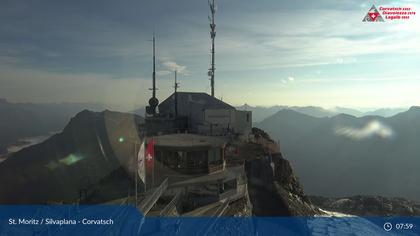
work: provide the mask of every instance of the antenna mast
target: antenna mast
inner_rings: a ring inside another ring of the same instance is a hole
[[[155,98],[156,98],[156,79],[155,62],[155,36],[153,33],[153,75],[152,73],[153,81],[153,85],[152,89],[153,91],[152,97]]]
[[[174,90],[175,94],[176,93],[178,88],[179,88],[179,83],[177,81],[177,71],[176,69],[174,73],[175,77]]]
[[[211,42],[211,67],[208,72],[209,77],[210,75],[211,87],[211,96],[215,97],[214,96],[214,85],[215,65],[215,40],[216,32],[215,27],[216,29],[215,20],[215,15],[216,9],[215,0],[209,0],[209,4],[211,13],[211,16],[209,16],[210,26],[211,32],[210,30]]]
[[[152,98],[149,99],[149,106],[146,107],[146,113],[150,115],[155,115],[156,113],[156,109],[159,103],[158,99],[156,97],[156,89],[157,91],[156,84],[156,80],[155,61],[155,56],[156,52],[155,47],[155,34],[153,34],[153,64],[152,83],[152,88],[148,89],[151,90],[152,90]]]
[[[178,99],[177,90],[179,87],[179,83],[177,81],[177,70],[175,70],[174,75],[175,75],[174,90],[174,103],[175,117],[177,117],[178,113]]]

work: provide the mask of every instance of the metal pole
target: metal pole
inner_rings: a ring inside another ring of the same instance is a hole
[[[177,79],[177,71],[176,69],[174,73],[175,77],[175,85],[174,83],[175,94],[177,91],[178,86]]]
[[[212,57],[211,66],[211,96],[215,97],[214,96],[214,87],[215,63],[215,38],[216,34],[215,29],[215,2],[216,1],[212,0],[211,7],[211,36],[212,42],[211,53]]]
[[[135,205],[137,208],[138,198],[138,175],[137,177],[138,173],[138,162],[136,152],[136,144],[134,141],[134,150],[135,164],[136,168],[135,169]]]
[[[153,155],[152,159],[153,157],[152,161],[153,159],[152,175],[152,187],[156,186],[155,185],[155,156],[156,158],[155,149],[155,145],[154,140],[152,137],[153,143]]]
[[[179,84],[177,82],[177,70],[175,70],[175,76],[174,91],[174,101],[175,117],[179,116],[178,115],[178,103],[177,105],[178,101],[177,90],[179,86]]]
[[[142,171],[145,171],[144,176],[145,174],[144,185],[144,192],[148,191],[147,190],[147,180],[148,178],[147,169],[145,156],[143,161],[145,162],[144,164],[144,168],[146,168]],[[143,138],[142,143],[145,143],[146,145],[147,138],[146,140],[147,135],[147,131],[145,129],[143,133]]]
[[[152,91],[153,89],[153,93],[152,95],[154,99],[156,96],[156,80],[155,63],[155,36],[153,33],[153,76],[152,74],[153,78],[153,86]]]
[[[154,164],[155,160],[155,156],[153,156],[153,161],[152,176],[152,188],[154,185],[155,180],[154,182],[155,177],[155,173],[154,175],[155,169],[155,162]]]

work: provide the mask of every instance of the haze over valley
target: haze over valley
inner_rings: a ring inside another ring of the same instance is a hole
[[[420,135],[414,128],[420,119],[420,110],[417,106],[406,110],[402,108],[394,109],[381,109],[373,111],[362,112],[355,109],[344,108],[328,109],[313,106],[303,107],[289,106],[255,107],[244,105],[239,108],[253,111],[254,125],[267,131],[275,141],[279,141],[283,155],[290,160],[308,194],[341,197],[349,195],[366,194],[406,197],[410,199],[420,199],[420,193],[415,186],[417,181],[420,177],[415,166],[420,165],[418,157],[420,149],[415,142]],[[12,103],[2,100],[0,107],[2,114],[8,114],[7,118],[3,115],[1,122],[3,131],[0,145],[3,149],[3,155],[10,151],[16,151],[21,148],[13,150],[10,146],[29,145],[21,140],[35,136],[42,137],[37,141],[42,141],[54,132],[59,132],[77,112],[86,108],[98,111],[105,109],[105,105],[93,104],[48,104]],[[143,117],[144,113],[143,107],[131,112]],[[404,170],[404,175],[400,174]]]
[[[412,107],[408,110],[389,117],[384,117],[371,115],[361,117],[357,117],[346,114],[341,114],[330,117],[315,117],[291,110],[282,110],[260,122],[256,123],[256,126],[265,130],[275,139],[280,140],[280,147],[286,158],[290,160],[305,188],[309,194],[339,197],[362,194],[379,195],[390,197],[404,197],[416,200],[420,200],[420,191],[417,186],[420,175],[418,171],[420,150],[418,143],[420,136],[420,107]]]

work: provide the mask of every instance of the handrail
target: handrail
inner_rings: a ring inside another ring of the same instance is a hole
[[[223,204],[218,207],[218,208],[210,218],[209,216],[209,219],[205,225],[202,229],[200,233],[196,235],[207,235],[212,228],[215,224],[219,218],[225,211],[228,207],[230,202],[229,200],[226,200]]]
[[[230,201],[231,200],[226,200],[216,211],[216,212],[212,215],[216,217],[220,217],[225,211],[229,205]]]
[[[150,195],[146,196],[146,198],[139,204],[138,209],[145,215],[150,211],[160,197],[167,188],[168,186],[168,178],[166,178]]]
[[[163,216],[168,215],[171,210],[175,208],[181,198],[182,191],[178,191],[169,204],[162,209],[159,214],[161,216]]]

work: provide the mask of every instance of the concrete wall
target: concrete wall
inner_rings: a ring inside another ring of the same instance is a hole
[[[208,123],[228,125],[233,123],[235,120],[235,110],[233,109],[206,109],[204,112],[205,121],[209,122]]]
[[[223,103],[214,98],[208,99],[208,95],[196,94],[188,94],[180,93],[178,96],[178,115],[187,117],[188,131],[195,132],[202,134],[223,135],[233,131],[233,133],[247,136],[250,132],[252,127],[252,113],[249,111],[239,111],[227,104],[222,106],[221,104],[212,104],[218,102]],[[171,95],[169,98],[159,105],[159,111],[168,115],[174,114],[174,95]]]
[[[199,127],[198,133],[217,135],[223,135],[228,133],[228,130],[232,130],[232,124],[234,121],[234,109],[205,109],[203,112],[203,120]]]
[[[251,133],[252,125],[252,112],[250,111],[244,111],[236,110],[235,113],[235,121],[233,127],[234,129],[237,133],[247,135]]]
[[[198,130],[198,126],[203,123],[204,119],[204,112],[203,114],[205,104],[185,102],[183,103],[179,102],[178,107],[178,116],[186,117],[186,122],[188,125],[188,129],[192,131],[196,131]],[[172,102],[174,101],[173,96],[173,94],[170,98],[170,101],[163,104],[160,104],[159,109],[160,112],[168,117],[173,117],[174,113],[174,105]]]
[[[212,131],[212,134],[224,134],[230,131],[236,134],[247,135],[251,132],[252,124],[252,112],[248,111],[240,111],[233,109],[206,109],[204,112],[204,123],[200,127],[200,131],[203,133]]]

